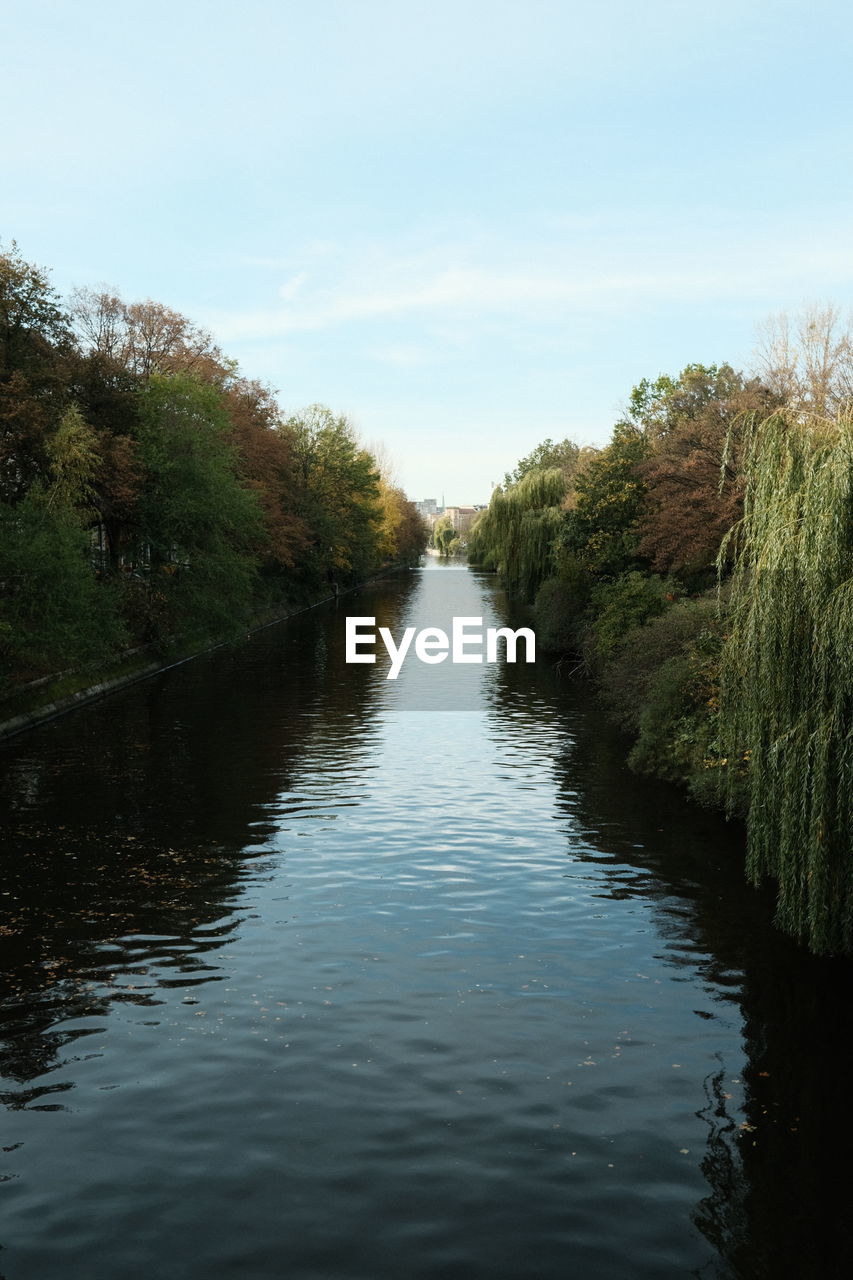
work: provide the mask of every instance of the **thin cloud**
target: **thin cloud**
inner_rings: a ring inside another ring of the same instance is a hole
[[[827,277],[834,287],[853,276],[853,255],[836,225],[830,225],[821,241],[793,237],[786,226],[740,225],[736,238],[728,219],[703,221],[698,217],[687,225],[631,226],[619,244],[614,234],[576,234],[557,241],[547,234],[537,243],[529,239],[524,245],[489,244],[483,260],[483,239],[423,245],[409,253],[388,251],[387,246],[335,246],[319,241],[304,246],[291,260],[275,306],[211,313],[204,319],[222,341],[261,341],[363,325],[420,320],[429,326],[429,346],[440,331],[472,332],[472,321],[501,325],[511,316],[514,326],[540,331],[570,317],[617,316],[626,312],[688,302],[698,305],[736,299],[766,308],[781,294],[795,297],[801,280],[810,279],[812,291],[822,288],[821,277]],[[393,340],[377,346],[378,358],[393,363],[412,362],[411,351],[424,342],[400,343]]]
[[[308,278],[307,272],[300,272],[282,285],[280,287],[278,291],[280,296],[283,300],[288,301],[295,299],[301,290]]]
[[[434,358],[424,347],[415,345],[391,345],[372,349],[368,352],[369,358],[377,362],[403,368],[410,367],[418,367],[428,363]]]
[[[597,276],[578,280],[543,274],[505,274],[478,269],[447,270],[420,285],[331,296],[300,308],[290,307],[221,314],[210,318],[222,340],[280,337],[293,333],[316,331],[357,321],[396,317],[414,313],[440,312],[445,318],[461,312],[477,313],[506,311],[564,304],[599,305],[603,301],[624,303],[631,296],[683,296],[693,290],[709,291],[718,281],[712,273],[676,275],[666,278],[653,274]],[[284,287],[290,291],[294,281]]]

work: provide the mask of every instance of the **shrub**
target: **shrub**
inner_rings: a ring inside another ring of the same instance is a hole
[[[635,570],[623,574],[614,580],[596,584],[591,593],[592,629],[592,658],[599,662],[607,660],[618,651],[629,631],[650,619],[665,612],[676,599],[680,589],[674,580],[651,576]]]
[[[638,735],[628,761],[636,771],[686,783],[696,799],[705,804],[720,804],[725,761],[717,745],[720,657],[723,639],[723,621],[715,597],[676,602],[668,611],[627,632],[601,673],[601,693],[611,715],[622,727]]]
[[[577,557],[563,548],[557,553],[557,574],[546,579],[540,586],[535,598],[534,613],[537,641],[542,651],[557,653],[578,652],[582,646],[586,623],[586,612],[589,602],[591,583],[590,575]]]
[[[617,651],[612,654],[601,674],[601,694],[612,718],[624,728],[637,732],[641,710],[649,697],[652,684],[661,667],[671,659],[684,654],[704,632],[713,630],[717,623],[717,607],[715,599],[706,597],[696,600],[680,600],[665,612],[632,629],[625,634]]]

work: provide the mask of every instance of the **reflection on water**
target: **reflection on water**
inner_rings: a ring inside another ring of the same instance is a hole
[[[507,610],[492,578],[434,566],[367,588],[11,741],[2,751],[4,985],[0,1021],[3,1116],[0,1273],[8,1280],[91,1277],[412,1278],[839,1276],[848,1256],[849,1181],[826,1156],[848,1148],[843,1041],[849,1007],[850,965],[808,959],[770,929],[768,900],[742,885],[740,832],[624,769],[623,752],[583,685],[560,679],[547,664],[467,668],[407,666],[395,683],[382,666],[344,664],[343,615],[371,615],[395,634],[471,614],[499,626]]]

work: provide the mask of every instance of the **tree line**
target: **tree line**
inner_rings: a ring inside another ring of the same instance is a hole
[[[129,303],[108,291],[77,290],[65,305],[52,288],[47,271],[24,260],[14,244],[0,255],[0,689],[141,645],[161,646],[230,634],[251,620],[361,580],[388,563],[417,560],[428,533],[416,509],[392,478],[389,467],[361,444],[350,421],[320,404],[286,417],[270,388],[243,375],[203,329],[157,301]]]
[[[469,536],[469,559],[502,574],[512,595],[533,607],[539,643],[596,680],[609,715],[634,738],[628,761],[634,769],[682,783],[703,803],[721,805],[747,821],[747,873],[753,882],[775,881],[779,926],[818,952],[853,953],[853,339],[834,308],[811,309],[793,322],[782,316],[765,326],[754,372],[747,376],[727,364],[690,366],[635,386],[605,448],[581,449],[571,440],[544,442],[508,474]]]

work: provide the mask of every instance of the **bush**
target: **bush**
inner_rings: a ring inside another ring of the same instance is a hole
[[[680,654],[666,660],[652,675],[647,686],[646,699],[637,712],[639,736],[628,758],[629,766],[637,772],[650,774],[673,781],[686,780],[698,765],[697,754],[704,755],[699,746],[706,717],[696,703],[693,688],[693,666],[690,654]]]
[[[666,580],[634,570],[623,574],[613,581],[599,582],[593,589],[591,595],[591,660],[606,661],[618,651],[628,633],[651,618],[665,613],[680,592],[679,586],[671,579]]]
[[[683,654],[698,642],[704,632],[713,632],[717,625],[717,603],[712,597],[695,600],[680,600],[663,613],[626,632],[617,651],[612,655],[601,673],[601,695],[612,718],[624,728],[635,732],[639,732],[641,711],[648,699],[656,675],[669,660]]]
[[[582,647],[586,626],[586,612],[589,602],[591,581],[590,576],[578,558],[561,548],[557,556],[557,575],[545,579],[535,596],[534,613],[537,642],[543,651],[555,653],[578,652]]]
[[[717,747],[719,667],[723,627],[715,597],[676,602],[668,611],[629,631],[601,674],[601,693],[613,719],[638,736],[628,760],[634,770],[687,784],[696,799],[705,804],[720,804],[720,783],[726,763]]]

